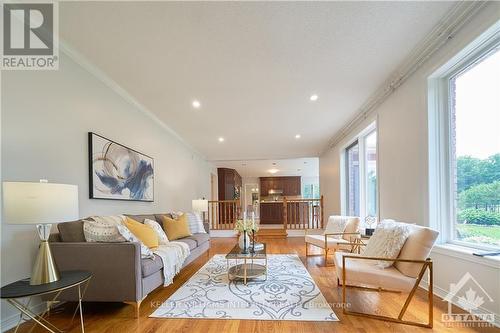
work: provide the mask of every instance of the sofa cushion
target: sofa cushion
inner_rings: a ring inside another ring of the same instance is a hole
[[[137,215],[125,214],[125,216],[130,217],[130,218],[139,222],[144,223],[144,220],[147,219],[155,220],[155,215],[151,214],[139,214]]]
[[[141,259],[141,263],[142,277],[146,277],[157,272],[163,268],[163,264],[162,261],[160,257],[156,255],[155,254],[153,258],[145,258]]]
[[[169,213],[160,213],[158,214],[154,214],[155,219],[153,220],[155,220],[162,225],[163,221],[162,217],[165,216],[169,218],[173,218],[173,216]]]
[[[197,242],[197,241],[188,237],[184,238],[183,238],[175,240],[175,241],[180,242],[186,243],[189,246],[190,250],[193,250],[198,247]]]
[[[196,233],[188,237],[186,237],[186,239],[190,239],[196,241],[197,245],[198,246],[199,246],[208,241],[209,241],[210,238],[208,234],[204,233]]]
[[[60,236],[62,242],[86,242],[83,230],[83,224],[84,224],[83,220],[77,220],[79,221],[65,222],[57,224],[57,228],[59,232]]]

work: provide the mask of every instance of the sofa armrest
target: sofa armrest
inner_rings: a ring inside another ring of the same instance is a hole
[[[140,244],[127,242],[121,243],[60,242],[54,242],[49,244],[59,270],[86,270],[92,272],[93,276],[91,280],[84,298],[85,301],[137,301],[142,300],[142,280]],[[74,298],[68,293],[67,298]]]

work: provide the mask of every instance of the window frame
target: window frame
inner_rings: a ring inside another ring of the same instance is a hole
[[[455,239],[456,227],[457,201],[455,197],[456,165],[456,159],[454,155],[455,148],[453,142],[453,130],[454,122],[453,118],[454,102],[452,98],[454,91],[453,79],[480,62],[494,52],[500,49],[500,22],[498,22],[428,77],[428,121],[429,135],[428,139],[429,163],[429,225],[440,232],[438,242],[442,244],[446,243],[481,250],[498,250],[498,247],[467,242]]]
[[[359,214],[361,219],[361,226],[364,226],[367,211],[366,190],[367,186],[366,167],[366,163],[367,159],[366,154],[366,138],[374,132],[376,133],[376,149],[377,153],[376,158],[376,175],[377,179],[376,200],[376,216],[377,220],[380,220],[379,179],[379,146],[377,121],[374,121],[356,135],[350,138],[345,145],[342,146],[340,150],[340,165],[342,166],[340,171],[341,203],[341,211],[342,215],[348,215],[348,189],[349,185],[348,180],[348,165],[347,150],[357,144],[358,144],[359,164],[359,190],[360,210]]]

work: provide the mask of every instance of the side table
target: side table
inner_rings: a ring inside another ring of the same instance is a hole
[[[0,298],[4,299],[21,312],[21,317],[16,328],[16,333],[21,323],[23,314],[25,315],[43,327],[48,331],[54,333],[63,332],[43,317],[48,312],[48,308],[40,315],[33,313],[29,308],[32,297],[55,293],[55,295],[50,304],[56,301],[62,291],[72,288],[77,288],[79,300],[71,321],[72,322],[79,309],[80,316],[81,332],[84,332],[84,327],[82,307],[82,300],[86,290],[92,277],[92,273],[87,271],[64,271],[60,273],[60,279],[56,282],[39,285],[30,285],[29,278],[14,282],[5,286],[0,288]],[[17,299],[28,298],[28,301],[24,304]],[[85,284],[83,288],[81,286]]]

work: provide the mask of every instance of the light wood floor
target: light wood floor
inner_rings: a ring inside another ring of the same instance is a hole
[[[207,260],[208,256],[203,255],[177,275],[172,286],[157,289],[144,300],[141,306],[140,318],[134,319],[132,306],[119,303],[84,303],[85,328],[87,332],[184,332],[188,333],[273,332],[304,332],[308,333],[321,332],[335,333],[348,332],[364,333],[373,332],[493,332],[500,332],[499,328],[447,328],[440,321],[441,315],[446,309],[446,303],[435,296],[434,329],[429,329],[391,323],[355,316],[343,315],[341,309],[334,306],[334,311],[339,318],[339,322],[264,321],[248,320],[180,319],[168,319],[148,318],[155,308],[164,301],[195,273]],[[267,241],[268,252],[278,254],[298,254],[326,298],[333,305],[341,303],[341,290],[337,285],[334,267],[324,267],[323,257],[319,256],[305,258],[304,242],[302,238],[287,238],[289,239]],[[403,304],[404,296],[391,293],[380,294],[371,292],[351,290],[348,298],[353,310],[366,311],[397,313]],[[50,321],[63,329],[68,323],[75,304],[65,304],[51,312]],[[425,321],[427,309],[424,299],[425,295],[423,291],[418,293],[409,310],[407,319],[415,318]],[[233,238],[213,238],[209,255],[222,254],[230,250],[237,240]],[[79,332],[79,324],[77,320],[68,328],[68,332]],[[28,332],[31,325],[27,323],[21,327],[21,332]],[[44,332],[38,328],[33,332]]]

